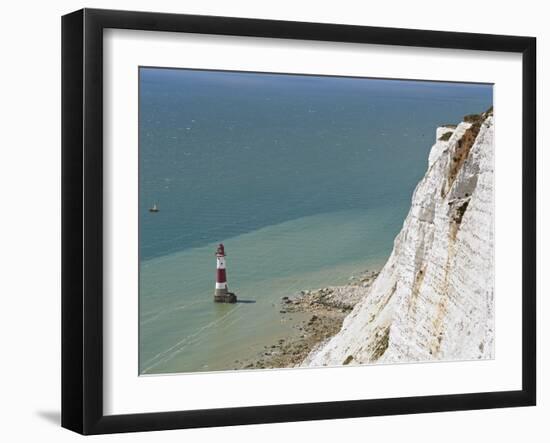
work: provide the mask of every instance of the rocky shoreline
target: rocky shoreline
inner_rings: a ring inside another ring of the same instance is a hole
[[[303,314],[304,320],[293,326],[298,330],[297,336],[279,340],[271,345],[266,345],[260,355],[252,361],[243,363],[242,369],[264,369],[287,368],[300,366],[310,353],[340,331],[343,321],[359,300],[363,297],[378,275],[379,271],[372,271],[366,270],[359,275],[350,278],[350,283],[343,286],[327,287],[314,290],[304,290],[292,297],[285,296],[281,300],[280,315],[287,316],[297,313]]]

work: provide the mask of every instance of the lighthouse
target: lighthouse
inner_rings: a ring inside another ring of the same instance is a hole
[[[223,244],[219,244],[216,253],[216,281],[214,297],[214,301],[220,303],[235,303],[237,299],[235,294],[228,291],[226,272],[225,252]]]

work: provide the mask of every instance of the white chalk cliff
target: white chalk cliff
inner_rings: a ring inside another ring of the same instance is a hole
[[[412,200],[412,204],[401,231],[394,241],[393,251],[379,275],[344,321],[341,331],[310,353],[302,365],[310,366],[443,360],[491,359],[494,354],[493,233],[493,118],[492,110],[455,127],[442,127],[437,129],[436,142],[430,153],[427,172],[416,188]]]

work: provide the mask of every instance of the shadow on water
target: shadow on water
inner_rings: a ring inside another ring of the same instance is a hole
[[[248,304],[252,304],[256,303],[256,300],[247,300],[237,299],[237,302],[236,303]]]

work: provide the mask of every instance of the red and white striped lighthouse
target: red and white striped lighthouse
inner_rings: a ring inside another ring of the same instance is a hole
[[[217,302],[232,303],[236,302],[236,298],[235,294],[228,291],[226,272],[225,252],[223,244],[219,244],[216,253],[216,284],[215,288],[214,301]]]

